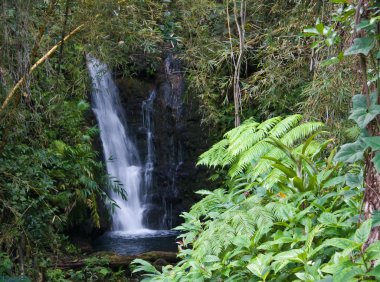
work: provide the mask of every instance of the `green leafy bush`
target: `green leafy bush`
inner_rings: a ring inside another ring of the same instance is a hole
[[[197,193],[203,195],[203,199],[194,205],[189,213],[183,213],[185,223],[176,229],[182,232],[180,238],[180,263],[174,266],[165,266],[160,273],[146,262],[134,261],[138,266],[134,271],[142,271],[147,273],[144,281],[354,281],[379,277],[378,271],[379,243],[374,244],[364,252],[361,248],[368,238],[371,227],[379,223],[368,220],[362,223],[358,215],[361,207],[363,178],[361,168],[356,166],[346,167],[341,164],[332,162],[336,149],[328,153],[326,149],[327,140],[317,139],[317,132],[323,125],[315,123],[300,123],[301,116],[291,116],[284,119],[274,118],[260,124],[250,120],[241,126],[226,133],[223,139],[200,157],[200,163],[211,167],[223,167],[227,173],[222,187],[213,191],[202,190]],[[257,171],[262,163],[266,164],[264,169]]]

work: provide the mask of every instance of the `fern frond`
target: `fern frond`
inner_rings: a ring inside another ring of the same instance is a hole
[[[243,172],[248,166],[249,165],[254,165],[254,162],[258,160],[258,159],[269,151],[274,147],[273,145],[269,143],[265,139],[260,141],[239,156],[239,160],[232,165],[229,171],[229,174],[233,177]]]
[[[266,176],[264,180],[261,184],[261,185],[267,189],[271,189],[276,183],[280,181],[281,177],[285,174],[278,169],[272,169],[268,175]]]
[[[251,128],[249,126],[246,131],[242,132],[238,137],[231,140],[230,144],[227,150],[231,155],[235,156],[246,150],[254,145],[268,136],[270,130],[283,119],[280,117],[275,117],[265,121],[257,126],[255,125],[256,131],[252,130],[247,130]]]
[[[273,215],[276,220],[281,221],[289,221],[295,216],[296,212],[296,208],[292,205],[287,203],[277,202],[271,202],[266,205],[266,208],[271,211]]]
[[[228,199],[226,195],[226,191],[223,189],[216,189],[209,194],[201,200],[192,206],[190,213],[192,215],[198,218],[207,214],[214,209],[227,201],[228,201]]]
[[[198,160],[197,165],[205,165],[210,167],[214,167],[223,165],[223,162],[225,154],[226,148],[229,144],[229,141],[226,139],[224,139],[213,145],[210,149],[202,154],[201,155]]]
[[[296,114],[297,115],[293,115],[289,116],[282,120],[271,130],[270,135],[270,136],[274,137],[279,138],[282,136],[292,128],[293,128],[300,123],[299,122],[302,120],[302,115]]]
[[[264,206],[254,206],[248,211],[249,215],[250,213],[253,221],[254,221],[257,226],[268,227],[272,226],[273,225],[273,221],[274,219],[272,214],[265,208],[262,207]]]
[[[231,156],[235,156],[246,150],[251,147],[255,144],[263,139],[267,136],[267,132],[263,129],[262,129],[255,132],[247,130],[247,131],[243,133],[237,138],[233,141],[231,141],[229,146],[227,149],[228,152]]]
[[[244,132],[248,128],[253,129],[251,128],[255,128],[260,124],[251,119],[247,119],[249,120],[244,121],[240,126],[232,129],[226,133],[224,134],[224,138],[231,140],[233,140],[238,136],[240,136],[242,132]]]
[[[277,140],[290,150],[298,143],[312,134],[322,127],[324,123],[314,122],[310,122],[299,124],[302,119],[302,115],[293,115],[285,118],[277,117],[272,118],[259,124],[251,119],[246,121],[240,126],[231,130],[224,135],[224,139],[217,143],[208,151],[202,154],[199,159],[198,164],[214,167],[218,166],[229,167],[228,172],[229,176],[233,178],[244,173],[248,176],[250,180],[255,180],[258,176],[269,173],[273,169],[272,165],[272,161],[260,159],[264,156],[279,159],[286,158],[286,154],[279,149],[279,145],[272,142],[273,138]],[[278,181],[281,173],[278,171],[270,174],[264,187],[269,187]],[[307,152],[308,154],[318,149],[318,142],[311,141]]]
[[[273,128],[280,123],[281,123],[282,119],[282,117],[273,117],[261,123],[257,128],[259,130],[263,130],[264,132],[268,132],[272,130],[272,128]]]
[[[251,175],[250,176],[252,180],[256,179],[259,176],[268,173],[268,172],[272,167],[272,165],[273,161],[266,159],[260,159],[257,164],[253,168],[253,174]],[[264,155],[266,157],[278,159],[283,159],[287,156],[286,155],[282,150],[272,145],[273,149],[268,152],[268,153]]]
[[[233,211],[229,212],[229,217],[230,215],[229,222],[230,223],[234,230],[235,236],[244,235],[250,237],[254,234],[255,228],[255,223],[252,219],[251,215],[245,210],[235,210],[237,211]]]
[[[302,139],[306,138],[308,136],[324,126],[324,124],[319,122],[307,122],[309,123],[304,123],[292,129],[282,137],[281,136],[280,141],[285,145],[289,147],[293,146],[294,144]]]

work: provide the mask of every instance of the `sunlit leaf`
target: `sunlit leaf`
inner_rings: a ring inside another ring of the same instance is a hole
[[[346,56],[351,55],[363,54],[367,56],[371,50],[372,50],[375,45],[375,39],[371,37],[365,37],[363,38],[355,38],[354,41],[353,45],[344,52],[344,53]]]

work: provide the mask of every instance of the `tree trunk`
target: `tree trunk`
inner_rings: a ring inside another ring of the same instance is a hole
[[[231,51],[231,58],[234,66],[233,83],[234,109],[234,123],[235,127],[239,126],[241,121],[240,119],[241,103],[241,92],[240,83],[241,67],[244,53],[245,37],[246,8],[246,1],[242,0],[240,6],[240,12],[238,11],[237,2],[236,0],[233,0],[233,13],[237,31],[238,31],[239,43],[239,50],[237,55],[235,55],[232,40],[230,22],[229,7],[229,1],[227,1],[227,22],[229,34],[229,39]]]
[[[374,154],[369,154],[366,159],[365,176],[365,184],[364,207],[364,213],[366,219],[371,218],[373,213],[378,210],[380,210],[380,176],[377,172],[371,160]],[[371,244],[380,239],[380,227],[373,228],[367,241],[365,245],[366,248]]]
[[[365,219],[371,218],[374,212],[380,210],[380,175],[376,170],[372,161],[375,153],[372,152],[365,157],[365,187],[363,209]],[[366,96],[367,104],[368,108],[370,105],[370,87],[368,86],[367,67],[367,57],[360,53],[359,58],[358,74],[361,79],[362,87],[362,94]],[[368,0],[359,0],[356,10],[355,19],[355,24],[358,25],[362,19],[367,17]],[[376,227],[371,230],[370,236],[362,248],[365,249],[371,244],[380,239],[380,227]],[[377,118],[372,123],[368,125],[367,129],[370,136],[380,136],[379,128],[377,125]],[[355,37],[365,37],[364,30],[358,31],[355,30]],[[373,85],[373,90],[375,90],[377,86]]]

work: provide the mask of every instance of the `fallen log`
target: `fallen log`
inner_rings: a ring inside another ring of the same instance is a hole
[[[99,263],[99,265],[107,266],[113,268],[128,267],[134,259],[142,259],[150,262],[159,266],[161,266],[169,264],[173,264],[179,261],[177,257],[177,253],[171,252],[153,251],[155,252],[150,252],[144,253],[137,255],[118,255],[114,253],[104,252],[96,253],[88,257],[77,260],[59,263],[55,265],[56,268],[65,269],[77,269],[82,268],[88,265],[87,259],[92,258],[106,259],[106,263]]]

